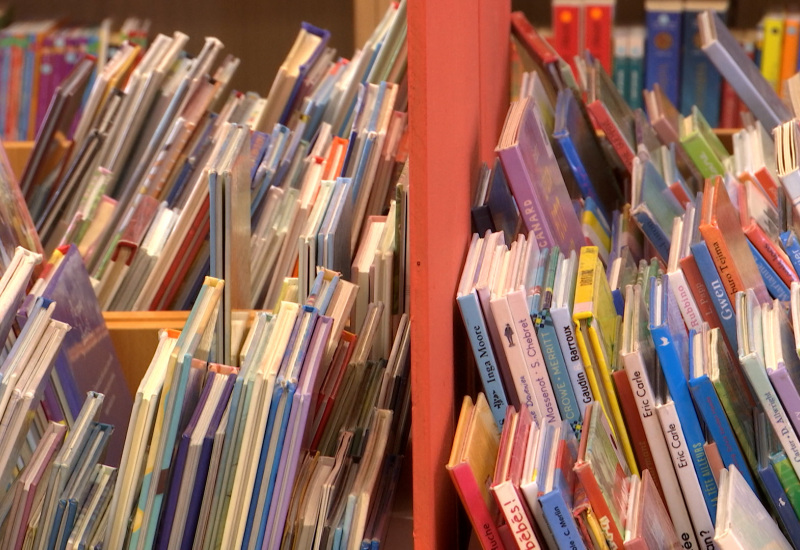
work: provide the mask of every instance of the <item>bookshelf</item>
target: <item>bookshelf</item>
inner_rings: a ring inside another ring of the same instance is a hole
[[[508,106],[508,57],[510,4],[509,0],[439,0],[435,2],[408,2],[410,161],[410,251],[412,351],[412,448],[414,545],[417,549],[466,547],[465,541],[455,541],[459,502],[444,466],[448,459],[459,405],[456,395],[467,369],[458,368],[466,363],[467,345],[454,339],[460,319],[455,313],[454,295],[470,233],[470,187],[481,161],[490,159]]]

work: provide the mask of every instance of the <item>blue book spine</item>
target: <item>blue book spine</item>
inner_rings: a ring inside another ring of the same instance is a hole
[[[748,467],[718,396],[710,379],[705,374],[689,380],[689,386],[697,409],[702,417],[707,428],[717,446],[720,455],[726,467],[733,463],[751,487],[755,490],[755,485]]]
[[[748,239],[747,243],[752,253],[760,273],[767,289],[771,296],[782,301],[788,301],[792,298],[789,289],[786,285],[751,242]]]
[[[758,475],[762,482],[785,533],[788,537],[794,548],[800,548],[800,521],[792,508],[787,495],[776,473],[770,464],[758,468]]]
[[[568,505],[560,488],[556,488],[539,498],[544,516],[554,538],[559,550],[587,550],[572,513],[571,507]]]
[[[596,192],[587,172],[567,130],[562,128],[552,135],[557,141],[562,151],[572,173],[584,198],[592,198],[598,205],[600,199]]]
[[[691,252],[694,257],[713,304],[732,349],[738,349],[735,314],[725,289],[720,279],[714,263],[705,243],[701,241],[691,245]]]
[[[799,268],[800,270],[800,243],[799,243],[796,235],[793,230],[789,230],[780,234],[780,241],[783,248],[789,258],[792,265],[796,272],[800,273]]]
[[[562,419],[568,422],[578,438],[581,430],[581,413],[567,371],[553,323],[549,313],[545,313],[544,323],[538,327],[537,334],[551,383],[556,396],[558,406]]]
[[[670,237],[652,217],[649,213],[640,211],[632,213],[634,218],[640,226],[642,231],[654,247],[658,255],[665,261],[669,258]]]
[[[682,11],[647,10],[645,16],[645,22],[647,33],[645,52],[645,89],[653,89],[654,84],[659,84],[662,90],[673,104],[679,105],[680,81],[680,74],[682,15]]]
[[[621,289],[616,289],[612,291],[612,297],[617,315],[624,315],[624,298],[623,293]]]
[[[680,110],[683,115],[688,116],[691,112],[692,105],[696,105],[703,114],[711,127],[715,128],[719,126],[720,102],[722,87],[722,77],[700,46],[698,19],[699,11],[685,11],[683,17],[683,25],[682,34],[683,42],[681,66],[681,81]]]
[[[667,324],[665,323],[658,327],[650,326],[650,331],[666,383],[675,406],[687,444],[691,452],[691,457],[704,497],[710,517],[715,518],[718,495],[718,488],[704,450],[705,439],[700,422],[695,409],[680,359]]]
[[[473,353],[483,385],[484,391],[492,410],[493,416],[499,428],[501,429],[508,404],[508,399],[501,380],[497,361],[489,339],[489,334],[476,293],[472,292],[458,298],[457,300],[468,335]]]

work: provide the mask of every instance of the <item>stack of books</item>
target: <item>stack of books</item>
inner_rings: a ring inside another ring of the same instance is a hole
[[[800,276],[798,248],[798,113],[784,104],[715,13],[704,10],[697,19],[703,51],[756,117],[733,137],[731,152],[722,144],[697,105],[684,117],[658,84],[644,94],[647,112],[629,107],[598,60],[589,55],[576,58],[578,77],[518,13],[512,16],[512,30],[537,67],[522,80],[497,142],[497,162],[481,171],[471,214],[475,227],[456,295],[483,389],[476,399],[465,398],[447,467],[483,548],[664,548],[687,547],[752,548],[800,546],[800,437]],[[791,98],[800,83],[800,73],[785,84]]]

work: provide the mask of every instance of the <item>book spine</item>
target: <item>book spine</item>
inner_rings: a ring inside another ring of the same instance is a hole
[[[800,440],[792,427],[789,423],[784,409],[770,382],[762,361],[754,352],[740,358],[741,365],[757,396],[760,403],[764,410],[783,449],[790,461],[797,475],[800,476]]]
[[[800,516],[800,480],[796,474],[788,458],[782,450],[770,456],[770,462],[786,493],[789,501],[796,515]]]
[[[705,285],[695,259],[692,255],[688,255],[680,260],[681,269],[688,283],[701,317],[703,321],[709,324],[710,328],[723,328],[713,304],[708,290]]]
[[[768,464],[758,469],[758,474],[768,495],[785,533],[794,547],[796,548],[800,547],[800,521],[794,511],[789,501],[789,497],[781,484],[780,480],[772,466]]]
[[[734,263],[732,255],[721,229],[715,225],[711,224],[701,223],[699,228],[720,279],[727,294],[729,302],[733,303],[736,292],[746,290],[740,274]],[[698,260],[698,265],[702,272],[704,268]]]
[[[518,207],[519,212],[528,233],[532,232],[540,249],[549,248],[558,244],[553,236],[543,209],[533,191],[533,185],[528,174],[518,148],[510,148],[497,151],[506,174],[506,178]]]
[[[800,17],[787,17],[785,21],[782,51],[781,56],[781,65],[779,83],[782,83],[797,72],[798,54],[798,50],[800,47]]]
[[[791,297],[788,287],[781,279],[775,271],[749,240],[747,242],[759,271],[764,282],[766,288],[772,297],[785,301],[789,301]]]
[[[777,91],[780,86],[781,56],[783,48],[784,18],[782,14],[777,16],[768,14],[763,20],[764,38],[760,65],[761,73],[770,85]]]
[[[586,492],[592,510],[599,522],[604,538],[610,548],[622,549],[624,545],[623,537],[612,515],[608,504],[604,497],[595,475],[590,464],[586,463],[576,463],[574,471],[580,483]]]
[[[648,469],[651,473],[654,480],[660,488],[660,482],[651,450],[638,412],[637,403],[631,388],[626,371],[618,370],[612,373],[612,377],[619,399],[620,406],[624,415],[632,444],[633,451],[640,471]]]
[[[600,100],[595,100],[587,105],[587,109],[591,115],[594,122],[603,132],[625,168],[630,174],[635,156],[632,148],[613,119],[608,112],[604,104]]]
[[[538,403],[523,354],[518,336],[514,328],[515,324],[508,302],[505,297],[491,299],[491,307],[496,325],[501,337],[503,352],[506,357],[510,375],[521,407],[527,410],[534,422],[539,422],[540,414]]]
[[[800,395],[785,366],[782,364],[775,369],[768,369],[768,375],[771,383],[778,395],[786,411],[789,411],[789,418],[796,433],[800,433]]]
[[[728,419],[725,414],[713,385],[706,374],[689,380],[689,387],[697,410],[703,418],[704,423],[717,446],[720,455],[726,467],[734,464],[752,488],[754,485],[750,471],[734,435]]]
[[[735,314],[728,294],[719,275],[706,243],[701,241],[691,245],[691,252],[697,264],[698,269],[709,293],[712,304],[715,309],[728,342],[732,349],[737,349],[737,341]]]
[[[465,462],[453,467],[448,467],[449,473],[472,524],[474,531],[484,550],[500,550],[504,547],[497,530],[497,526],[483,497],[470,467]]]
[[[543,324],[539,327],[537,335],[557,404],[562,420],[567,420],[578,438],[581,430],[581,413],[567,371],[565,362],[561,352],[552,319],[547,313]]]
[[[740,128],[742,127],[739,109],[741,105],[737,93],[727,80],[723,79],[721,88],[719,128]]]
[[[631,213],[632,217],[637,223],[648,240],[653,246],[657,254],[662,261],[666,262],[669,255],[670,241],[670,237],[652,217],[648,212],[638,210]]]
[[[561,349],[562,355],[578,405],[581,418],[585,415],[586,408],[594,399],[587,377],[586,371],[579,351],[576,339],[575,327],[567,307],[551,308],[550,314]]]
[[[759,184],[767,195],[773,205],[777,207],[779,199],[780,189],[780,185],[773,176],[769,169],[763,166],[752,174],[754,181]]]
[[[787,254],[774,242],[765,233],[754,221],[745,230],[745,234],[750,242],[786,286],[790,286],[793,281],[800,281]]]
[[[568,132],[564,129],[552,134],[559,145],[573,175],[583,197],[592,199],[598,204],[602,204],[598,195],[592,183],[580,157]]]
[[[559,55],[568,63],[575,73],[576,68],[574,58],[581,54],[583,48],[581,43],[583,35],[581,27],[581,17],[582,13],[580,1],[554,1],[552,5],[552,27],[553,33],[551,44]]]
[[[615,86],[625,100],[629,103],[628,92],[630,88],[628,81],[629,75],[628,53],[629,45],[629,40],[628,29],[625,27],[615,27],[613,34],[614,49],[613,64],[613,78]]]
[[[493,416],[499,428],[501,429],[508,402],[501,380],[495,355],[491,345],[488,330],[476,294],[472,292],[458,298],[457,300],[468,335],[473,353],[480,375],[487,400],[492,410]]]
[[[669,288],[672,292],[678,305],[685,324],[688,330],[698,330],[702,328],[702,319],[696,302],[681,268],[679,267],[674,271],[668,273]]]
[[[641,354],[637,352],[624,354],[623,358],[624,368],[637,404],[637,409],[655,462],[659,482],[656,486],[663,498],[673,523],[678,540],[690,542],[693,548],[697,548],[697,544],[675,470],[671,462],[670,453],[659,422],[656,411],[656,405],[651,386]]]
[[[713,511],[703,505],[705,492],[701,488],[700,481],[690,458],[691,452],[686,441],[677,410],[672,401],[656,407],[657,413],[669,451],[673,466],[677,475],[687,508],[690,515],[695,535],[702,548],[713,547],[714,524],[711,518],[716,516],[716,507]],[[716,484],[712,476],[711,480],[716,493]],[[706,468],[710,473],[710,468],[706,462]]]
[[[529,311],[525,294],[522,290],[509,293],[506,297],[513,321],[513,325],[517,338],[517,343],[524,358],[527,368],[529,381],[533,387],[533,392],[538,404],[540,425],[561,423],[561,418],[550,378],[549,378],[544,358]]]
[[[706,442],[703,447],[716,483],[719,487],[720,474],[721,470],[725,468],[724,464],[720,455],[717,445],[713,442]]]
[[[519,548],[526,550],[535,550],[543,548],[537,538],[524,504],[512,482],[508,480],[494,485],[491,489],[496,501],[502,512],[511,533]]]
[[[614,16],[614,4],[610,1],[585,0],[583,8],[584,12],[584,31],[585,49],[589,51],[594,58],[598,60],[607,73],[612,74],[612,32]]]
[[[713,129],[719,126],[719,101],[721,94],[722,77],[700,47],[702,42],[699,36],[698,16],[699,12],[686,10],[683,15],[682,37],[683,41],[681,67],[681,87],[680,110],[685,115],[690,115],[693,104],[697,106]]]
[[[611,376],[609,367],[603,354],[601,338],[594,324],[590,324],[588,330],[594,356],[597,361],[597,369],[605,391],[608,402],[609,410],[608,418],[613,420],[615,433],[631,472],[637,474],[639,473],[634,456],[630,440]],[[654,461],[659,460],[654,451]]]
[[[651,334],[656,350],[664,377],[681,426],[685,447],[688,451],[701,487],[705,504],[710,515],[715,518],[718,490],[713,473],[704,450],[705,437],[696,411],[692,399],[680,359],[667,325],[656,327],[650,327]]]
[[[712,148],[703,136],[698,133],[693,133],[687,136],[681,138],[681,142],[682,146],[698,169],[703,178],[708,178],[724,175],[726,171],[724,166]]]
[[[671,11],[646,7],[645,20],[646,29],[645,64],[645,88],[653,90],[654,84],[658,84],[672,104],[680,105],[680,48],[682,43],[681,36],[681,10]]]
[[[474,288],[474,291],[478,297],[481,310],[488,329],[489,339],[489,343],[494,351],[503,386],[506,390],[506,396],[509,404],[520,410],[520,404],[515,389],[515,385],[505,353],[502,351],[503,347],[502,335],[499,330],[492,311],[491,302],[491,294],[486,286]]]
[[[548,526],[556,541],[559,550],[563,549],[586,550],[586,547],[581,536],[574,518],[569,507],[566,502],[560,489],[555,489],[538,498]]]
[[[629,38],[627,59],[628,67],[628,74],[627,83],[629,87],[626,95],[628,99],[629,106],[633,109],[642,108],[642,91],[644,87],[645,36],[643,27],[635,27],[630,34]]]
[[[780,236],[780,242],[787,256],[796,273],[800,268],[800,244],[793,230],[783,232]]]

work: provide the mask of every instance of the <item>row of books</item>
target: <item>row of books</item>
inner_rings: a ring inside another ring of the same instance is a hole
[[[797,104],[787,107],[717,16],[707,10],[698,16],[702,50],[754,114],[733,138],[733,155],[723,146],[696,105],[685,118],[657,85],[644,93],[647,114],[630,108],[596,58],[576,58],[576,75],[519,13],[512,14],[512,33],[535,63],[534,72],[525,74],[498,140],[496,164],[482,170],[472,211],[475,229],[456,296],[485,395],[465,402],[448,467],[483,548],[566,548],[677,547],[764,548],[768,543],[787,548],[800,544],[797,461],[800,370],[797,329],[800,324],[800,264],[797,260]],[[786,82],[790,98],[795,98],[800,73]]]
[[[205,276],[210,274],[231,281],[228,299],[232,308],[273,308],[279,301],[285,279],[297,270],[301,300],[309,293],[318,264],[344,273],[369,267],[363,258],[355,267],[357,244],[375,216],[385,216],[395,195],[393,186],[407,156],[405,4],[392,4],[368,42],[348,61],[328,46],[329,32],[304,23],[267,96],[225,90],[240,61],[231,55],[216,64],[223,45],[211,37],[194,59],[182,52],[189,37],[177,31],[172,38],[160,34],[146,51],[129,41],[122,45],[91,84],[92,61],[84,59],[57,89],[19,184],[31,215],[42,253],[48,258],[59,246],[76,245],[91,275],[103,310],[187,309],[193,302]],[[88,97],[71,140],[64,140],[85,90]]]
[[[105,20],[99,25],[70,25],[54,20],[15,21],[9,24],[9,18],[3,18],[0,33],[0,85],[4,91],[0,100],[0,135],[5,140],[33,140],[42,125],[52,96],[58,84],[66,78],[81,58],[88,55],[96,61],[96,72],[100,71],[113,51],[124,41],[131,40],[144,45],[147,41],[149,22],[133,18],[125,20],[118,31],[112,32],[111,19]]]

